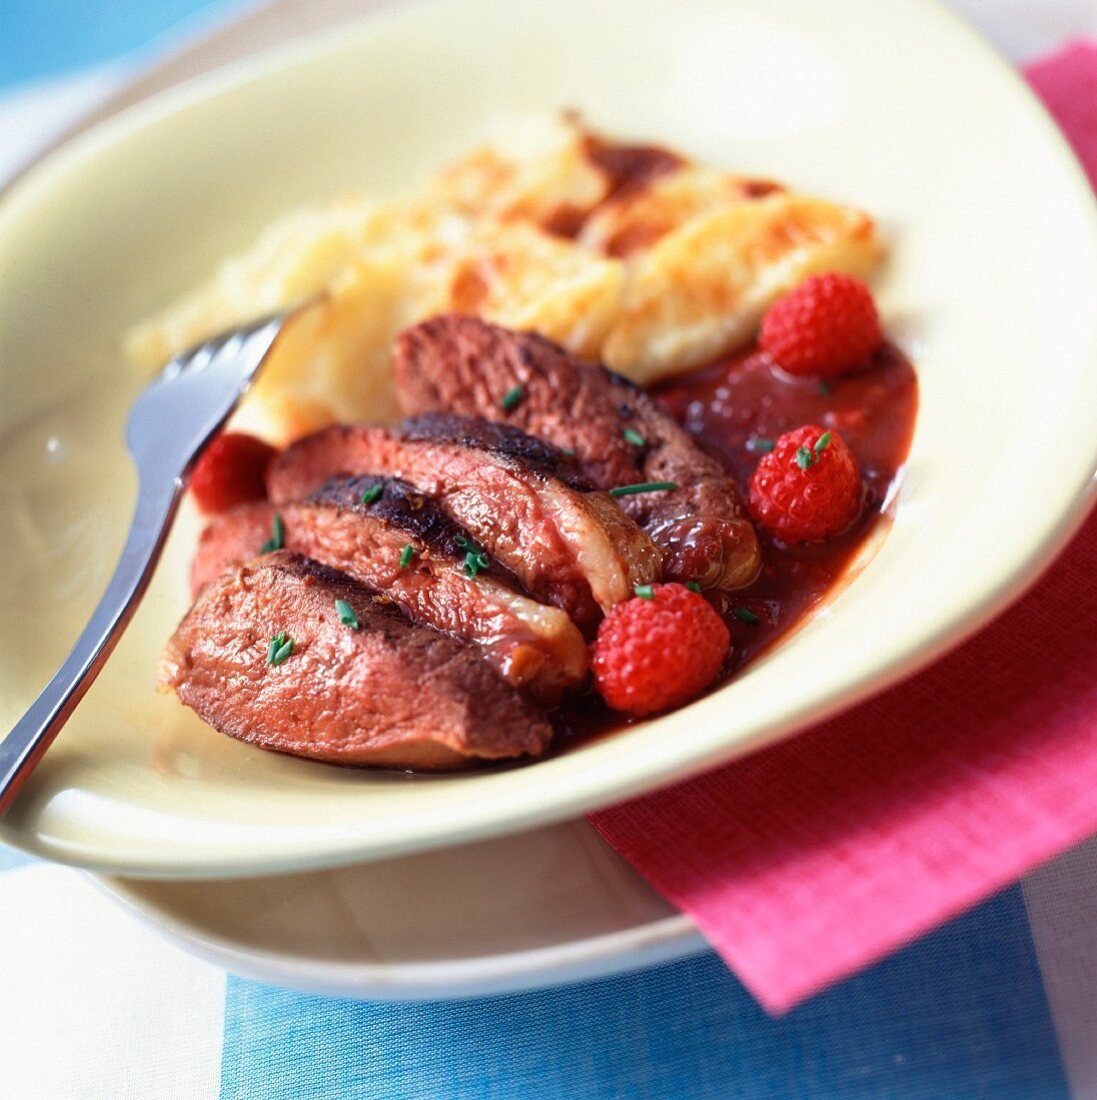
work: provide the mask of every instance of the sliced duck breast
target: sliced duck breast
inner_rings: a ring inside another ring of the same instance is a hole
[[[402,407],[413,415],[438,410],[501,421],[574,454],[574,467],[598,488],[606,490],[642,484],[672,484],[678,487],[619,496],[620,506],[650,535],[663,552],[665,578],[727,589],[741,588],[754,580],[761,566],[758,542],[732,479],[645,391],[596,363],[583,362],[537,334],[519,333],[468,316],[448,315],[429,320],[402,332],[393,345],[397,388]]]
[[[467,530],[485,554],[486,572],[497,562],[514,574],[534,599],[565,609],[586,632],[592,630],[604,611],[632,595],[635,587],[658,579],[662,560],[652,540],[605,494],[593,490],[561,452],[515,429],[483,420],[437,415],[416,418],[392,429],[366,425],[335,425],[297,441],[274,460],[268,472],[268,493],[276,504],[303,498],[334,475],[370,474],[401,478],[438,502],[442,510]]]
[[[338,572],[302,556],[279,550],[221,576],[205,588],[168,643],[161,667],[161,683],[216,730],[261,747],[336,763],[439,770],[459,768],[471,762],[542,754],[553,734],[545,715],[499,678],[476,646],[407,620],[391,602]]]
[[[481,569],[469,533],[445,514],[437,504],[403,480],[368,476],[331,479],[306,501],[289,505],[246,504],[212,520],[202,535],[192,571],[195,592],[227,569],[252,560],[271,536],[277,516],[284,547],[330,566],[392,598],[412,620],[477,643],[500,676],[509,684],[527,690],[534,699],[547,705],[586,682],[589,655],[582,635],[563,609],[538,603],[522,593],[515,579],[503,566]]]

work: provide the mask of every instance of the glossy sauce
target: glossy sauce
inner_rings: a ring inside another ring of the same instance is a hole
[[[807,423],[837,430],[858,459],[865,487],[865,505],[859,518],[846,532],[823,543],[789,546],[759,531],[763,562],[762,575],[749,587],[735,592],[709,594],[730,629],[734,651],[716,688],[792,628],[835,587],[879,520],[910,447],[918,403],[917,379],[912,365],[895,346],[884,344],[865,369],[823,384],[816,379],[795,378],[782,372],[765,353],[753,348],[681,377],[652,391],[677,421],[723,464],[744,494],[762,451],[757,445]],[[590,695],[559,711],[561,749],[629,724]],[[733,613],[740,608],[758,617],[757,624],[743,622]]]

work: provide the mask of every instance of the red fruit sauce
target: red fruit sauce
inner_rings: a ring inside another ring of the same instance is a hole
[[[728,625],[734,652],[716,687],[793,627],[834,588],[882,517],[891,490],[910,447],[919,400],[915,369],[897,348],[885,342],[863,370],[826,381],[788,375],[775,366],[770,356],[755,347],[659,386],[652,391],[672,415],[713,455],[720,459],[743,493],[762,452],[751,447],[809,422],[837,430],[856,456],[866,488],[866,504],[859,519],[844,533],[823,543],[788,546],[759,531],[764,570],[756,582],[742,591],[708,595]],[[628,723],[589,694],[562,709],[559,724],[564,745],[586,739]],[[745,622],[735,616],[736,609],[758,616],[757,624]]]

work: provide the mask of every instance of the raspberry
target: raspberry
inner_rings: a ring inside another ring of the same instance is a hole
[[[835,272],[811,277],[771,306],[764,317],[760,337],[760,346],[788,373],[829,378],[861,366],[883,339],[879,319],[870,289],[858,280]]]
[[[725,624],[704,597],[675,582],[638,590],[649,598],[634,597],[615,606],[600,624],[593,648],[594,686],[613,709],[640,717],[677,706],[699,694],[717,675],[730,649],[730,634]]]
[[[808,424],[779,436],[772,451],[761,458],[751,480],[748,509],[753,519],[772,534],[789,543],[818,541],[845,530],[859,515],[863,496],[858,463],[838,433]]]
[[[265,476],[267,468],[276,450],[256,437],[243,433],[228,432],[217,436],[201,455],[190,482],[190,488],[199,507],[206,512],[217,513],[244,502],[266,499]]]

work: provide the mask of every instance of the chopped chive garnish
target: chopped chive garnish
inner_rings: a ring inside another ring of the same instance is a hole
[[[490,560],[486,552],[472,540],[464,536],[458,536],[456,540],[461,547],[467,551],[463,565],[464,570],[469,577],[475,577],[479,572],[489,570]]]
[[[832,388],[825,380],[818,383],[818,393],[822,396],[828,396],[832,393]]]
[[[642,585],[634,587],[634,594],[641,599],[650,600],[654,598],[654,591],[652,585]]]
[[[406,568],[410,563],[415,554],[414,545],[409,543],[404,547],[400,557],[400,564],[401,568]]]
[[[271,638],[268,648],[267,659],[268,664],[272,663],[275,654],[285,643],[287,639],[287,634],[283,631]]]
[[[624,440],[638,447],[642,447],[646,445],[646,440],[640,433],[630,428],[625,428],[622,433]]]
[[[677,490],[678,483],[666,481],[667,482],[648,482],[616,487],[609,490],[609,494],[614,497],[619,497],[653,491]]]
[[[801,469],[806,470],[816,463],[820,454],[831,443],[832,433],[828,430],[821,435],[812,448],[803,445],[796,450],[796,462]]]
[[[692,581],[688,581],[685,586],[690,591],[699,594],[702,592],[701,587],[698,582]]]
[[[340,619],[341,623],[353,629],[359,629],[360,624],[355,612],[349,603],[341,599],[335,600],[335,607]]]
[[[775,440],[764,438],[753,438],[748,440],[746,445],[747,449],[753,453],[768,453],[772,452],[775,446]]]
[[[490,561],[486,553],[476,553],[469,551],[466,555],[464,563],[464,570],[470,578],[477,576],[479,572],[488,570]]]
[[[270,639],[267,656],[267,663],[272,666],[277,666],[281,664],[292,654],[294,647],[294,640],[288,637],[284,630]]]
[[[363,504],[370,505],[377,501],[381,496],[384,488],[382,484],[376,484],[364,491],[361,499]]]
[[[284,537],[285,533],[283,520],[281,514],[276,514],[273,518],[272,525],[273,533],[271,538],[260,548],[260,553],[264,554],[279,550],[284,548]]]
[[[759,616],[747,609],[743,608],[735,608],[732,613],[735,618],[740,621],[750,625],[757,625],[761,622]]]
[[[521,401],[525,394],[525,388],[521,385],[516,385],[504,395],[500,401],[501,408],[505,411],[512,411]]]
[[[561,453],[568,456],[574,456],[576,452],[573,448],[563,448]]]

